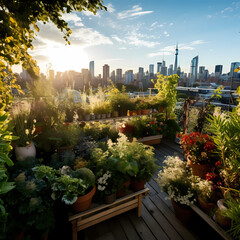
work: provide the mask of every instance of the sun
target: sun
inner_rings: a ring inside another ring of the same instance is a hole
[[[52,67],[50,67],[56,71],[63,72],[69,70],[74,70],[80,72],[82,68],[88,68],[89,66],[89,58],[87,54],[84,50],[83,48],[69,45],[68,46],[48,47],[46,53],[50,63],[52,64]]]

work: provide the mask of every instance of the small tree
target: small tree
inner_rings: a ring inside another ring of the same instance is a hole
[[[168,116],[175,116],[174,111],[176,105],[177,99],[177,94],[176,87],[178,83],[178,78],[179,78],[177,74],[169,76],[165,76],[160,74],[157,76],[157,80],[154,87],[158,89],[158,93],[157,97],[167,102],[167,106],[166,113],[167,114],[166,119]]]

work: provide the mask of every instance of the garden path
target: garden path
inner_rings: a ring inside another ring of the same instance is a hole
[[[82,231],[78,232],[78,238],[86,240],[150,240],[154,239],[163,240],[199,240],[203,239],[205,240],[209,239],[220,240],[222,239],[206,222],[196,215],[191,222],[186,225],[183,224],[176,218],[172,208],[171,201],[164,198],[168,195],[162,192],[161,192],[159,187],[155,180],[158,172],[157,170],[153,177],[147,184],[147,186],[150,190],[148,195],[143,197],[142,216],[138,218],[135,210],[130,211],[105,221]],[[170,155],[171,156],[177,155],[182,158],[181,150],[177,144],[168,142],[163,142],[155,147],[155,156],[157,159],[157,163],[160,167],[166,156]]]

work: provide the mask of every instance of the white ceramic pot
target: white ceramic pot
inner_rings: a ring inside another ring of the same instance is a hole
[[[24,147],[20,147],[16,146],[15,148],[15,152],[16,158],[18,161],[22,161],[24,160],[28,157],[34,157],[32,158],[36,157],[36,150],[35,146],[33,142],[30,143],[30,144]]]

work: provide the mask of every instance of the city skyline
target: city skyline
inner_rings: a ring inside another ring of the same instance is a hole
[[[95,61],[95,75],[102,74],[102,67],[105,63],[111,66],[110,72],[112,69],[122,68],[124,72],[130,69],[137,73],[138,66],[148,70],[149,64],[154,64],[156,70],[156,63],[165,60],[168,66],[175,63],[175,50],[177,42],[179,51],[178,60],[181,70],[187,73],[190,72],[190,67],[191,59],[198,55],[199,57],[199,66],[204,66],[208,69],[210,73],[215,71],[215,65],[223,65],[223,73],[229,73],[231,62],[239,62],[240,51],[238,45],[240,39],[239,28],[236,24],[240,17],[238,13],[239,11],[240,1],[235,2],[219,1],[214,0],[210,2],[205,0],[201,1],[157,1],[152,0],[147,2],[141,1],[124,1],[120,3],[117,1],[104,1],[104,4],[108,7],[108,11],[99,11],[95,16],[87,12],[81,13],[74,13],[64,16],[72,30],[72,34],[69,40],[73,43],[69,46],[65,46],[62,33],[61,35],[53,25],[47,25],[39,24],[40,31],[34,42],[35,50],[30,52],[38,63],[42,72],[46,72],[46,64],[51,63],[54,71],[59,71],[72,70],[79,71],[83,68],[88,68],[90,60]]]

